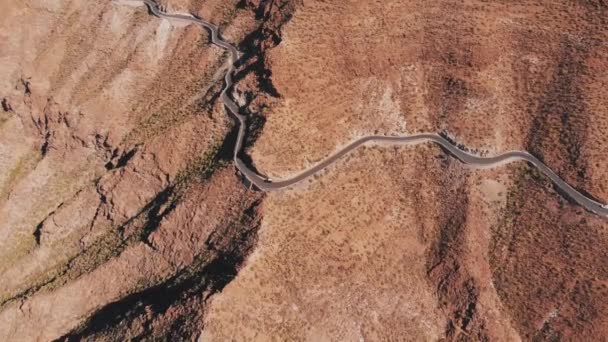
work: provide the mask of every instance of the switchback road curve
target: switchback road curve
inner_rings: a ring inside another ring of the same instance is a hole
[[[211,35],[211,43],[229,52],[230,56],[230,63],[224,78],[225,84],[220,96],[227,110],[236,120],[238,124],[238,132],[233,155],[233,159],[237,168],[248,181],[264,192],[281,189],[295,184],[326,168],[348,153],[362,145],[372,142],[406,145],[413,145],[431,142],[439,145],[463,163],[475,167],[483,168],[494,167],[517,161],[524,161],[530,163],[546,176],[566,195],[581,206],[594,213],[604,217],[608,217],[608,207],[584,195],[568,184],[553,171],[538,159],[526,151],[512,151],[489,157],[480,157],[462,150],[440,135],[432,133],[425,133],[406,136],[382,136],[374,135],[364,137],[352,142],[314,166],[290,178],[277,181],[272,181],[262,176],[248,167],[240,157],[246,133],[246,117],[240,113],[239,107],[229,95],[233,85],[233,76],[236,63],[240,57],[239,51],[232,45],[221,38],[217,26],[202,19],[187,15],[164,13],[153,0],[114,0],[118,3],[128,3],[145,4],[153,15],[161,18],[193,24],[197,24],[207,29]]]

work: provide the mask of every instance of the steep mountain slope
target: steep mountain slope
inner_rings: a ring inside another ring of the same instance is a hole
[[[196,27],[180,27],[147,15],[145,8],[121,5],[108,1],[29,1],[3,3],[2,34],[8,38],[3,41],[2,89],[3,117],[0,136],[2,163],[0,174],[0,245],[0,335],[5,339],[52,339],[68,333],[113,307],[119,307],[124,315],[136,309],[127,303],[144,303],[153,295],[148,289],[181,286],[175,299],[160,307],[158,315],[187,315],[190,303],[177,297],[195,289],[213,294],[230,278],[256,236],[258,201],[262,194],[247,193],[226,163],[231,123],[216,100],[222,85],[223,52],[209,45],[206,32]],[[226,37],[239,41],[257,25],[250,9],[235,11],[236,3],[207,2],[200,14],[224,23]],[[124,337],[153,332],[134,328]],[[193,321],[188,331],[195,334],[201,322]],[[203,273],[207,281],[185,282]],[[202,313],[202,303],[190,311]]]
[[[219,100],[227,55],[209,43],[207,31],[151,17],[144,7],[125,2],[71,0],[0,2],[0,77],[0,337],[4,340],[122,340],[126,339],[215,340],[595,340],[606,334],[608,312],[607,220],[582,209],[557,192],[549,181],[521,162],[490,170],[472,170],[434,146],[400,147],[385,145],[363,147],[302,184],[268,194],[246,188],[231,162],[235,131]],[[608,9],[602,1],[554,2],[419,1],[163,0],[158,3],[169,13],[193,13],[219,25],[225,39],[235,43],[244,54],[237,66],[235,98],[249,114],[247,149],[253,167],[274,178],[288,176],[325,157],[354,138],[368,134],[403,134],[426,131],[442,132],[468,147],[488,153],[527,148],[574,186],[602,202],[608,202],[606,86],[608,59]]]
[[[470,340],[591,339],[605,335],[606,300],[606,220],[580,209],[554,190],[550,182],[526,165],[518,164],[490,171],[472,171],[436,149],[379,147],[356,152],[309,183],[267,196],[259,245],[242,272],[217,299],[207,319],[205,337],[218,339],[265,340],[269,338],[325,340],[390,339],[432,340],[441,338]],[[604,203],[608,199],[605,164],[608,153],[606,103],[606,5],[600,2],[546,2],[490,3],[482,1],[401,2],[307,1],[297,4],[291,19],[281,31],[281,43],[267,53],[266,63],[275,97],[259,108],[267,120],[262,133],[250,152],[257,168],[275,179],[288,176],[317,162],[355,138],[368,134],[398,134],[429,131],[442,132],[468,147],[490,154],[513,149],[527,149],[542,159],[570,183]]]

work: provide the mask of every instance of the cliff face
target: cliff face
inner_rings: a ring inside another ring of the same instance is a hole
[[[0,245],[0,334],[4,339],[47,340],[65,335],[92,336],[105,333],[123,337],[167,333],[194,335],[200,330],[201,319],[181,325],[174,322],[183,316],[201,317],[206,300],[230,280],[255,240],[261,194],[247,192],[228,165],[231,123],[216,100],[222,85],[223,51],[208,45],[207,33],[196,27],[181,27],[149,16],[145,9],[103,1],[31,1],[2,4],[2,75],[1,95],[3,108],[0,132]],[[226,38],[239,41],[257,26],[250,9],[235,10],[237,3],[207,2],[201,14],[223,23]],[[157,299],[159,290],[169,298]]]
[[[523,163],[489,170],[471,170],[436,147],[365,146],[301,185],[269,194],[249,190],[241,183],[232,163],[233,126],[219,101],[226,55],[210,44],[206,31],[150,17],[143,7],[108,1],[29,1],[0,4],[0,57],[0,279],[0,336],[6,340],[98,339],[270,339],[353,340],[357,339],[468,340],[592,339],[606,334],[607,222],[562,198],[545,178]],[[193,13],[220,25],[223,35],[244,53],[237,69],[235,97],[250,113],[247,151],[255,168],[278,179],[308,167],[356,137],[369,134],[402,134],[425,131],[443,132],[469,147],[492,153],[527,148],[574,186],[604,202],[608,201],[605,85],[608,78],[606,5],[602,1],[490,3],[484,1],[448,2],[269,1],[163,0],[158,3],[169,12]]]

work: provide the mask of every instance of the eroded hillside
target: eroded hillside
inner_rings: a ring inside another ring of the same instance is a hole
[[[256,238],[261,194],[246,191],[228,164],[230,122],[217,100],[222,85],[224,53],[208,44],[208,34],[200,27],[178,25],[149,16],[145,8],[106,1],[28,1],[1,3],[4,14],[0,22],[2,35],[2,105],[0,189],[0,274],[0,334],[4,340],[47,340],[69,335],[119,334],[123,337],[173,333],[191,336],[201,330],[204,302],[231,279]],[[259,25],[251,8],[237,8],[236,2],[215,1],[183,7],[176,3],[171,10],[192,11],[222,24],[226,39],[241,41]],[[157,290],[172,297],[147,304],[149,300],[158,300]],[[175,324],[179,317],[188,317],[187,324]],[[114,326],[118,317],[122,317],[120,330]],[[149,328],[161,320],[160,328]],[[123,327],[131,319],[132,326]]]
[[[192,339],[211,340],[596,340],[606,334],[608,311],[607,221],[570,202],[533,168],[520,162],[484,171],[468,168],[435,146],[369,145],[355,151],[316,176],[290,188],[266,194],[246,188],[232,162],[235,128],[219,100],[227,55],[211,44],[204,29],[155,18],[144,7],[125,2],[66,0],[1,3],[0,100],[0,337],[7,340],[53,340]],[[489,154],[523,148],[535,154],[572,185],[602,202],[608,202],[606,85],[608,60],[608,9],[602,1],[526,1],[522,2],[253,0],[239,1],[162,0],[159,4],[170,13],[193,13],[219,25],[223,36],[244,52],[238,64],[234,96],[248,114],[247,162],[274,179],[295,174],[361,135],[440,132],[473,149]]]

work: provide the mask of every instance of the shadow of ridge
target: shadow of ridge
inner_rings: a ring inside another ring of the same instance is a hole
[[[247,110],[246,119],[247,117],[246,123],[247,127],[246,128],[247,135],[244,142],[244,149],[246,149],[253,146],[253,145],[261,135],[263,131],[266,124],[266,117],[257,113],[251,113]],[[244,107],[248,109],[248,106]]]
[[[266,27],[262,24],[255,30],[246,35],[244,39],[239,43],[237,47],[243,54],[241,58],[235,65],[237,68],[243,65],[243,62],[253,58],[255,61],[244,68],[233,75],[235,83],[241,80],[252,71],[256,77],[260,90],[274,97],[280,97],[280,94],[272,82],[272,71],[264,64],[265,58],[266,50],[277,46],[282,40],[280,33],[282,26],[286,24],[292,17],[291,13],[286,13],[284,18],[278,26],[272,29]],[[264,44],[268,42],[271,44]]]
[[[247,109],[246,118],[247,118],[245,130],[246,134],[241,151],[238,151],[237,157],[242,160],[246,167],[253,171],[262,177],[268,178],[266,174],[257,169],[254,163],[252,157],[245,151],[249,148],[255,143],[260,136],[262,132],[266,122],[266,118],[263,116],[256,113],[250,113]]]
[[[564,199],[570,204],[586,210],[590,212],[592,212],[592,211],[581,205],[569,194],[554,183],[553,182],[549,180],[551,182],[551,186],[557,194],[561,196]],[[545,176],[544,173],[543,176]]]
[[[120,328],[130,332],[129,323],[137,323],[137,319],[143,318],[142,326],[146,329],[134,337],[140,338],[150,334],[150,327],[157,315],[165,314],[172,306],[187,302],[193,298],[201,300],[200,306],[184,306],[177,318],[172,316],[173,321],[166,331],[162,331],[164,337],[180,335],[178,341],[200,331],[196,325],[188,325],[188,319],[202,308],[208,298],[224,289],[237,275],[245,260],[256,244],[260,221],[255,220],[255,211],[262,201],[258,200],[246,208],[241,219],[234,222],[241,227],[236,227],[232,224],[217,228],[210,233],[205,242],[208,253],[200,253],[188,267],[179,271],[169,278],[142,290],[138,290],[102,307],[91,315],[83,324],[55,341],[78,341],[99,333],[120,333]]]
[[[220,147],[215,157],[216,161],[232,162],[233,158],[234,149],[236,144],[236,142],[238,135],[238,122],[237,124],[232,126],[232,127],[228,133],[224,138]]]
[[[225,253],[221,253],[208,264],[193,272],[183,271],[167,280],[161,283],[141,291],[133,293],[115,302],[107,304],[95,313],[80,327],[57,339],[56,341],[77,341],[89,336],[99,333],[124,324],[126,320],[134,319],[150,311],[155,314],[163,314],[173,305],[178,304],[193,296],[197,296],[202,292],[209,291],[208,297],[223,290],[228,283],[233,280],[238,272],[238,268],[245,256],[229,251]]]
[[[253,164],[252,158],[248,155],[243,153],[239,153],[238,157],[243,163],[246,167],[257,174],[261,177],[264,178],[268,178],[267,175],[262,172],[259,171]]]
[[[434,142],[432,142],[432,145],[435,146],[439,147],[440,150],[446,155],[464,165],[468,165],[468,164],[457,156],[457,155],[453,153],[448,149],[442,145]]]
[[[145,3],[144,3],[146,7],[148,14],[149,15],[155,17],[157,17],[152,10],[151,6],[149,4]]]
[[[595,196],[591,194],[586,190],[575,187],[576,190],[586,197],[596,202],[601,203],[603,204],[604,202]]]
[[[229,163],[233,163],[235,145],[238,138],[239,122],[226,107],[226,112],[230,113],[230,117],[236,122],[225,137],[215,157],[215,161],[221,161]],[[251,157],[242,151],[238,151],[237,156],[244,164],[247,168],[264,177],[253,165]],[[239,180],[248,188],[251,188],[257,191],[260,189],[252,183],[237,169],[235,164],[235,169],[238,173]]]
[[[593,212],[588,209],[583,205],[579,203],[569,194],[565,190],[561,188],[537,167],[531,162],[526,160],[526,165],[530,168],[534,170],[537,174],[545,179],[551,183],[553,189],[570,203],[582,208],[590,212]],[[586,190],[574,185],[574,184],[567,182],[565,178],[549,165],[542,160],[542,154],[538,155],[538,154],[531,152],[527,152],[536,158],[548,168],[552,170],[556,175],[578,192],[582,195],[588,199],[596,202],[601,204],[605,203],[603,201],[590,193]]]
[[[565,199],[571,204],[575,205],[588,211],[594,213],[594,212],[584,206],[577,201],[567,192],[563,189],[556,185],[549,177],[542,173],[543,172],[537,171],[541,176],[551,182],[552,187],[559,195]],[[598,203],[604,203],[600,199],[591,194],[585,190],[571,185],[574,189],[587,198]],[[536,169],[536,167],[532,163],[528,162],[527,163],[529,166]]]

